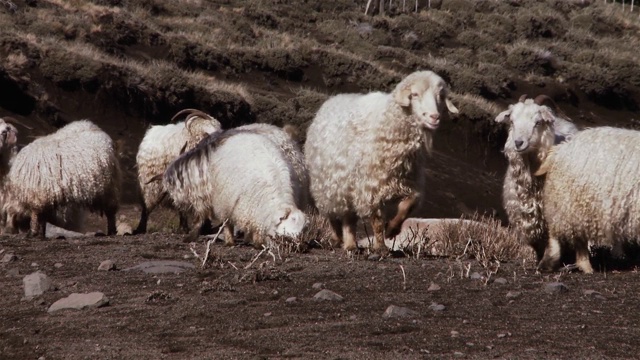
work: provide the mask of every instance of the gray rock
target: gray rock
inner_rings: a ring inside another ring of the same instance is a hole
[[[132,226],[125,222],[118,222],[116,230],[117,235],[119,236],[132,235],[133,231]]]
[[[102,261],[98,268],[99,271],[111,271],[116,270],[116,266],[114,262],[111,260],[104,260],[106,261]]]
[[[286,299],[285,302],[288,303],[294,303],[298,300],[297,299],[296,297],[290,297]]]
[[[0,263],[7,263],[11,262],[19,260],[18,259],[18,258],[15,254],[11,253],[6,253],[0,261]]]
[[[81,310],[85,308],[98,308],[109,304],[109,300],[102,292],[93,292],[82,294],[74,293],[65,298],[58,300],[49,307],[48,312],[52,313],[60,310],[69,309]]]
[[[548,293],[558,294],[567,292],[569,289],[566,285],[560,282],[552,282],[544,285],[544,291]]]
[[[508,283],[507,279],[500,277],[499,278],[495,278],[493,282],[497,284],[501,284],[503,285]]]
[[[323,289],[314,295],[314,300],[319,301],[342,301],[343,299],[344,298],[340,295],[332,291],[327,289]]]
[[[84,236],[82,233],[67,230],[63,228],[47,223],[46,225],[45,234],[46,238],[62,239],[67,238],[81,237]]]
[[[180,273],[189,270],[193,269],[196,267],[191,263],[179,261],[163,260],[156,260],[142,263],[138,265],[128,268],[124,269],[124,271],[138,270],[142,271],[146,273],[156,274],[161,273]]]
[[[600,292],[593,290],[584,290],[583,293],[585,296],[596,299],[601,300],[606,300],[606,299]]]
[[[369,255],[367,259],[371,261],[379,261],[381,258],[382,257],[378,254],[374,253],[370,255]]]
[[[393,305],[390,305],[385,311],[383,314],[384,319],[385,318],[396,318],[415,317],[419,314],[418,312],[405,307],[401,307]]]
[[[474,272],[470,275],[470,279],[475,280],[482,280],[483,278],[483,276],[477,272]]]
[[[439,291],[441,288],[442,287],[437,284],[432,282],[427,290],[428,291]]]
[[[521,292],[513,291],[509,291],[506,295],[507,299],[516,299],[520,297],[522,295]]]
[[[313,290],[314,289],[319,290],[324,288],[324,284],[319,282],[317,282],[312,285]]]
[[[47,275],[39,271],[38,271],[24,277],[23,280],[24,289],[25,297],[28,299],[41,295],[52,288],[52,284],[50,280]]]
[[[55,263],[54,266],[55,268],[59,268],[63,267],[63,264],[61,263]]]
[[[444,311],[446,308],[446,306],[441,304],[438,304],[434,302],[432,302],[432,303],[429,307],[431,310],[436,311]]]

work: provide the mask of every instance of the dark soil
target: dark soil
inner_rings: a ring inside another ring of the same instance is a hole
[[[366,254],[350,258],[341,250],[315,249],[303,254],[294,253],[257,256],[259,252],[247,246],[226,247],[220,243],[212,245],[211,260],[204,269],[178,236],[157,234],[144,236],[87,238],[41,241],[16,238],[0,240],[0,250],[18,255],[19,261],[0,265],[0,352],[2,359],[44,359],[275,358],[516,358],[633,358],[637,352],[636,339],[640,336],[638,306],[639,276],[637,272],[608,272],[587,276],[579,273],[547,275],[534,274],[533,262],[507,261],[487,280],[488,272],[474,261],[430,258],[388,258],[381,261],[366,260]],[[98,264],[110,258],[122,269],[147,261],[160,259],[183,260],[193,263],[198,269],[178,274],[147,274],[136,271],[97,271]],[[46,309],[55,301],[72,293],[84,293],[102,291],[110,300],[109,306],[96,309],[70,310],[49,314]],[[35,300],[23,300],[22,277],[39,269],[50,276],[57,289]],[[417,312],[413,317],[385,319],[382,314],[389,305],[407,307]],[[316,282],[344,297],[343,301],[314,301]],[[561,281],[568,287],[568,292],[555,294],[544,292],[545,283]],[[429,307],[434,303],[444,305],[444,310],[436,311]],[[484,278],[477,280],[466,277],[476,271]],[[202,257],[205,245],[197,244],[197,251]],[[509,292],[521,293],[516,299],[507,298]],[[439,285],[441,290],[428,291],[432,283]],[[585,294],[585,290],[596,290],[601,296]]]
[[[88,118],[96,122],[118,142],[125,175],[122,213],[134,228],[139,215],[134,154],[149,124],[165,124],[181,108],[199,108],[218,118],[226,128],[257,121],[297,127],[302,143],[307,126],[324,100],[333,93],[390,90],[404,75],[419,69],[433,70],[448,80],[460,114],[441,126],[436,135],[423,203],[413,216],[436,217],[469,217],[477,213],[504,219],[500,196],[506,162],[500,151],[507,134],[493,122],[494,116],[523,94],[548,94],[577,125],[640,128],[640,66],[636,49],[640,48],[640,19],[616,2],[570,0],[523,1],[419,0],[419,13],[412,12],[415,1],[397,1],[381,15],[376,5],[364,16],[365,0],[246,1],[0,0],[0,117],[12,116],[30,127],[18,126],[22,145],[73,120]],[[488,282],[466,278],[467,266],[485,276],[488,270],[458,253],[446,258],[392,258],[370,262],[364,254],[350,258],[341,251],[317,248],[306,253],[263,254],[245,270],[259,252],[249,247],[213,245],[213,258],[204,269],[173,275],[151,275],[134,272],[97,272],[101,260],[113,259],[121,269],[152,259],[182,260],[193,254],[178,234],[176,216],[154,213],[149,226],[157,235],[36,241],[18,237],[0,237],[0,252],[17,254],[19,261],[0,265],[0,359],[147,358],[452,358],[623,358],[637,355],[638,319],[636,271],[602,272],[589,277],[578,273],[536,276],[531,258],[503,262]],[[72,292],[102,291],[112,300],[108,308],[47,314],[50,303]],[[39,269],[47,273],[59,289],[35,300],[22,300],[22,276]],[[312,299],[316,281],[345,297],[341,303],[318,303]],[[383,319],[383,311],[392,304],[413,309],[419,314],[409,319]],[[543,284],[559,280],[570,288],[563,294],[545,294]],[[429,309],[432,301],[447,306],[441,313]],[[601,293],[605,301],[582,292],[590,288]],[[437,292],[426,291],[432,281],[443,287]],[[510,290],[522,295],[513,301],[505,297]],[[507,285],[491,282],[495,277],[505,277]],[[199,255],[204,250],[203,239],[197,245]]]

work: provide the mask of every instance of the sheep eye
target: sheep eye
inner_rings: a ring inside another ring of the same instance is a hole
[[[418,93],[411,93],[410,96],[410,98],[417,98],[419,97]]]

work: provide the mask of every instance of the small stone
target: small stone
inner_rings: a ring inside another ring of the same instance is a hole
[[[357,316],[356,315],[352,315],[348,318],[353,321],[357,320]]]
[[[315,289],[319,290],[324,288],[324,284],[320,282],[317,282],[312,285],[313,290],[314,289]]]
[[[285,302],[288,303],[295,303],[297,301],[297,297],[290,297],[286,299]]]
[[[466,345],[470,347],[472,347],[476,345],[472,342],[467,342]]]
[[[385,311],[383,314],[384,319],[385,318],[395,318],[414,317],[418,315],[418,312],[415,311],[405,307],[401,307],[393,305],[390,305]]]
[[[434,303],[436,302],[432,302],[432,303],[429,307],[431,310],[436,311],[442,311],[446,309],[445,305]]]
[[[125,222],[118,222],[116,230],[116,234],[119,236],[131,235],[133,234],[133,230],[130,224],[129,224]]]
[[[500,277],[495,279],[494,278],[494,283],[495,283],[499,284],[504,285],[508,283],[507,279]]]
[[[475,272],[470,275],[470,279],[475,280],[482,280],[483,278],[483,276],[477,272]]]
[[[343,299],[344,298],[340,295],[334,292],[327,289],[323,289],[314,295],[314,300],[319,301],[342,301]]]
[[[583,293],[585,296],[600,300],[606,300],[606,299],[600,292],[593,290],[584,290]]]
[[[433,282],[432,281],[427,291],[439,291],[441,288],[441,286]]]
[[[108,299],[102,292],[93,292],[91,293],[86,293],[82,294],[74,293],[65,298],[58,300],[49,307],[48,312],[52,313],[60,310],[69,309],[81,310],[85,308],[97,308],[110,304]]]
[[[454,356],[459,357],[465,356],[464,355],[464,353],[457,351],[455,353],[454,351]]]
[[[39,271],[31,274],[24,277],[23,281],[25,296],[28,299],[41,295],[45,292],[52,288],[52,284],[50,280],[47,275]]]
[[[367,259],[370,261],[379,261],[381,257],[379,254],[374,253],[370,255],[369,255]]]
[[[504,338],[508,336],[511,336],[511,333],[509,332],[505,332],[507,333],[498,333],[497,337],[500,338]]]
[[[521,292],[515,291],[509,291],[506,295],[507,299],[516,299],[520,297],[522,295]]]
[[[132,267],[122,270],[125,271],[136,270],[140,270],[146,273],[154,274],[165,273],[181,273],[188,270],[194,269],[196,267],[191,263],[181,261],[161,260],[157,260],[155,261],[148,261]]]
[[[459,333],[460,332],[453,330],[451,332],[451,337],[454,338],[459,337]]]
[[[55,268],[59,268],[63,267],[63,264],[61,263],[55,263],[54,266]]]
[[[15,254],[11,253],[6,253],[0,261],[2,263],[7,263],[11,262],[19,260],[18,259],[18,258]]]
[[[38,267],[39,266],[36,262],[32,262],[31,265],[31,267]]]
[[[115,263],[111,260],[105,260],[103,261],[102,261],[98,268],[99,271],[111,271],[116,270],[116,267]]]
[[[545,292],[550,293],[556,294],[563,293],[567,292],[569,289],[566,285],[560,282],[553,282],[545,284],[544,289]]]
[[[268,317],[272,315],[272,313],[270,312],[268,312],[263,315],[266,317]]]

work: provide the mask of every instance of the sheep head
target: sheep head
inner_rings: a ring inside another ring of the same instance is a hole
[[[293,237],[297,236],[301,233],[304,228],[306,224],[306,216],[301,210],[297,209],[286,208],[281,214],[277,215],[277,223],[275,231],[276,235]]]
[[[0,118],[0,148],[2,150],[11,148],[16,145],[18,132],[15,126],[6,122],[4,119]]]
[[[545,105],[537,104],[534,100],[528,99],[523,94],[518,103],[510,105],[508,109],[500,113],[494,120],[498,123],[509,123],[509,137],[505,146],[506,149],[513,149],[520,153],[537,152],[544,148],[545,152],[554,142],[554,133],[553,128],[556,118],[552,109]]]
[[[172,117],[171,122],[175,122],[179,118],[184,115],[186,115],[185,126],[191,136],[196,139],[201,139],[221,129],[222,127],[219,121],[210,115],[200,110],[187,108],[180,111]]]
[[[393,91],[392,95],[397,104],[404,108],[410,108],[411,112],[423,127],[430,130],[436,130],[440,123],[441,116],[444,112],[446,106],[446,111],[456,114],[458,110],[453,104],[448,97],[448,88],[446,82],[439,76],[433,72],[429,71],[419,71],[411,74],[399,83]]]

